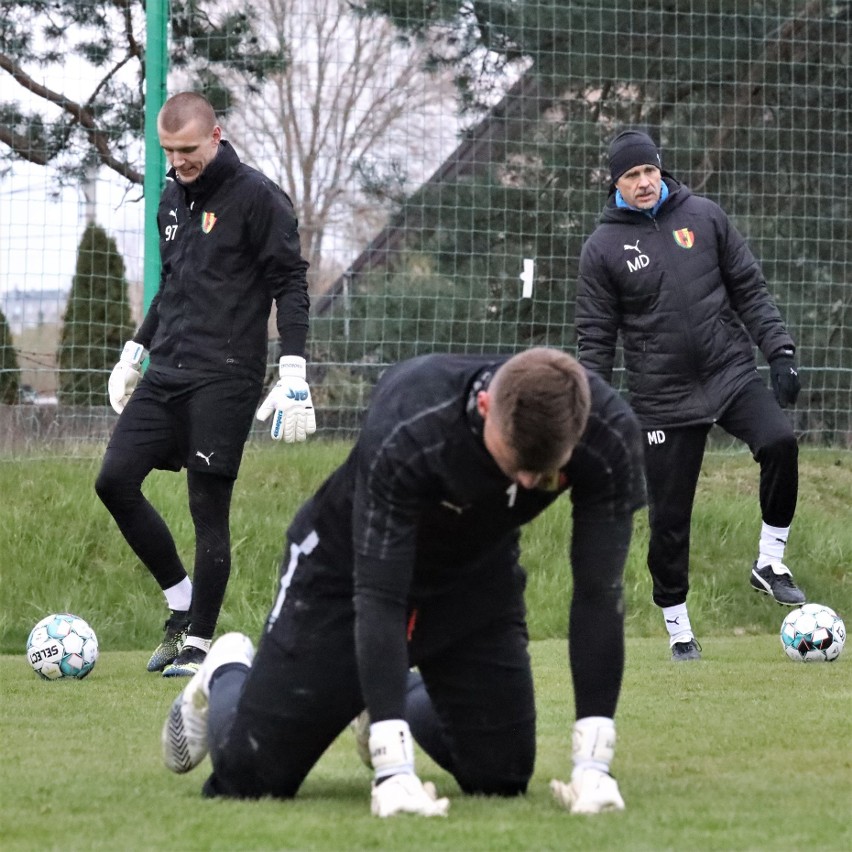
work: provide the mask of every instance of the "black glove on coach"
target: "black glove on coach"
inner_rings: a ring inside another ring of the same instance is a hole
[[[772,389],[777,400],[782,408],[795,404],[800,391],[800,384],[796,367],[793,350],[786,349],[773,356],[770,361],[770,377]]]

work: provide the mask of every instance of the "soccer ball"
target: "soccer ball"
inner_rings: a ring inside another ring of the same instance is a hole
[[[71,613],[52,614],[38,622],[30,632],[27,642],[27,658],[35,672],[43,679],[54,680],[65,678],[83,679],[91,672],[98,658],[98,641],[94,632],[86,621]]]
[[[788,613],[781,626],[780,637],[783,649],[789,658],[796,661],[809,662],[833,661],[838,658],[844,648],[846,633],[844,622],[833,609],[825,605],[814,603],[806,603]]]

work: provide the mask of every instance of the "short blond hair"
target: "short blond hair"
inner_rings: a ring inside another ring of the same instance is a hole
[[[216,116],[213,107],[205,97],[195,92],[183,92],[175,95],[166,100],[158,115],[158,126],[168,133],[175,133],[179,131],[192,121],[198,121],[201,130],[205,133],[212,132],[216,124]]]
[[[535,472],[554,471],[579,441],[585,430],[590,410],[590,388],[585,370],[574,357],[560,350],[544,347],[536,347],[515,355],[498,368],[489,388],[491,403],[488,416],[496,418],[495,424],[517,455],[519,469]]]

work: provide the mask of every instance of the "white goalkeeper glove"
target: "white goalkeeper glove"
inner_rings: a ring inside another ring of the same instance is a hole
[[[375,773],[371,796],[371,814],[383,818],[402,813],[409,813],[422,816],[447,816],[450,803],[447,798],[438,798],[433,784],[422,782],[414,773],[414,758],[413,741],[408,724],[403,720],[394,719],[371,724],[369,742],[371,760]]]
[[[609,767],[614,755],[615,739],[615,729],[613,720],[605,717],[587,717],[576,721],[573,731],[572,746],[574,767],[570,784],[555,779],[550,782],[550,789],[557,802],[574,814],[597,814],[602,812],[624,810],[625,805],[616,781],[609,773]]]
[[[113,369],[108,381],[108,391],[111,407],[120,415],[129,400],[141,376],[141,371],[139,367],[149,353],[141,344],[130,341],[125,344],[119,361]]]
[[[305,440],[307,436],[316,432],[316,422],[310,389],[306,381],[306,359],[296,356],[282,356],[279,360],[279,380],[264,400],[257,412],[257,419],[264,421],[274,412],[271,429],[271,437],[275,440],[283,440],[288,443]]]
[[[558,803],[574,814],[592,815],[603,812],[624,810],[625,806],[616,781],[610,774],[593,769],[588,769],[581,772],[568,783],[553,779],[550,783],[551,792]]]

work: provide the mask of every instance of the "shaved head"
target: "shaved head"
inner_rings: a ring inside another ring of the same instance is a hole
[[[183,92],[170,97],[161,108],[158,118],[158,127],[168,133],[176,133],[193,121],[197,122],[199,131],[205,134],[210,133],[216,125],[216,116],[212,106],[206,98],[199,94],[192,92]]]
[[[161,146],[177,180],[187,186],[196,180],[217,155],[222,131],[216,120],[215,112],[207,99],[193,92],[185,92],[174,95],[165,102],[158,116],[158,134]]]

